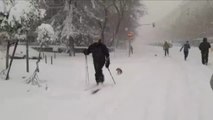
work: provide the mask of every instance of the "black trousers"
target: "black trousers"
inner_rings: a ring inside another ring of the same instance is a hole
[[[207,65],[208,63],[208,52],[201,52],[202,61],[202,65],[203,64]]]
[[[184,51],[184,59],[186,60],[188,56],[188,51]]]
[[[94,62],[95,73],[95,77],[96,81],[97,84],[105,82],[104,81],[104,76],[102,70],[102,69],[104,65],[104,63],[98,63]]]
[[[169,49],[164,49],[165,53],[165,56],[169,55]]]

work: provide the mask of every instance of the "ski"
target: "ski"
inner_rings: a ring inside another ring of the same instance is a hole
[[[101,90],[100,87],[99,89],[93,90],[91,93],[91,94],[95,94]]]
[[[91,94],[95,94],[99,92],[99,90],[100,92],[102,88],[112,86],[114,85],[104,85],[100,84],[102,85],[96,85],[88,87],[90,88],[85,89],[85,91],[89,91]]]
[[[104,86],[105,85],[98,85],[96,88],[91,91],[91,94],[95,94],[99,92]]]

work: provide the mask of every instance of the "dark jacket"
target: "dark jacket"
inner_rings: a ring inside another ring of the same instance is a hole
[[[188,52],[190,48],[190,47],[189,43],[185,43],[180,50],[180,52],[183,48],[184,50],[184,52]]]
[[[209,52],[209,48],[211,48],[211,46],[209,42],[204,42],[206,41],[202,42],[199,46],[199,50],[200,48],[201,52]]]
[[[163,46],[164,51],[165,50],[170,48],[170,47],[169,43],[165,42]]]
[[[92,54],[94,63],[97,63],[104,64],[107,59],[109,62],[109,52],[107,46],[100,42],[96,42],[98,43],[94,43],[90,45],[86,51],[86,55],[90,54],[91,52]]]

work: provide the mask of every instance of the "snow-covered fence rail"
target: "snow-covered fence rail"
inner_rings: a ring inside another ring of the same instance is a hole
[[[41,52],[52,52],[63,53],[61,52],[68,53],[69,52],[69,48],[64,46],[50,46],[41,48],[38,46],[33,46],[32,48],[38,51],[39,51],[40,48],[41,50]],[[87,49],[89,47],[85,46],[75,46],[74,48],[74,52],[77,53],[82,53],[84,49]],[[112,47],[108,48],[110,52],[114,51],[114,48],[110,48]],[[53,49],[58,49],[56,50]]]

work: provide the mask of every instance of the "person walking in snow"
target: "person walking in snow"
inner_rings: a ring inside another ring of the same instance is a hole
[[[90,55],[88,54],[92,53],[93,61],[95,72],[95,77],[97,85],[102,84],[103,84],[104,80],[104,76],[102,72],[102,69],[105,63],[105,67],[108,68],[110,64],[110,60],[109,53],[108,49],[105,44],[102,43],[101,39],[98,40],[98,41],[92,44],[87,48],[89,49],[86,49],[82,52],[86,55]]]
[[[169,54],[169,50],[170,46],[168,42],[166,41],[165,40],[163,47],[165,54],[165,56],[168,56]]]
[[[184,61],[185,60],[187,59],[190,47],[189,41],[185,41],[187,42],[181,47],[180,52],[182,51],[183,48],[184,57]]]
[[[208,43],[207,38],[203,38],[203,42],[199,45],[199,48],[201,52],[202,64],[207,65],[208,64],[208,60],[209,48],[211,48],[211,46],[209,42]]]

